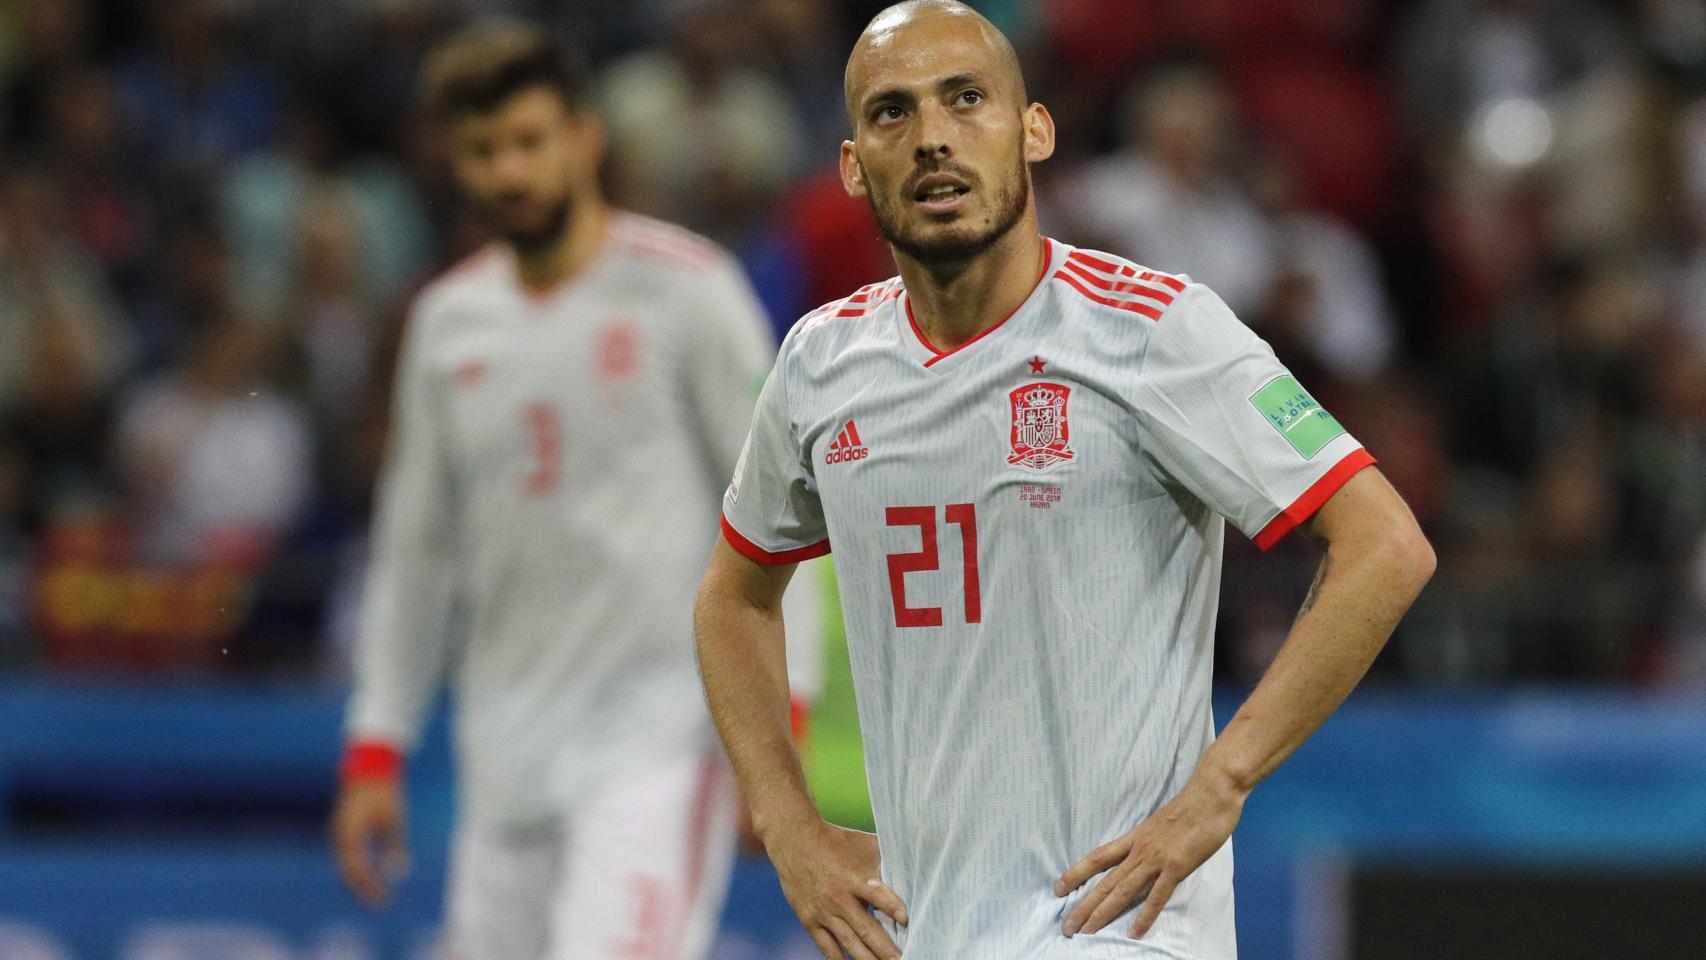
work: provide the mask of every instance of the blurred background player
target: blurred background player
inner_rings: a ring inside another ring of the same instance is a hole
[[[988,20],[956,0],[913,0],[885,9],[864,31],[847,62],[846,101],[854,132],[840,152],[847,193],[868,200],[901,272],[806,315],[785,338],[724,505],[723,532],[701,590],[696,629],[707,696],[787,898],[825,957],[1146,958],[1236,959],[1231,834],[1251,793],[1353,690],[1435,569],[1431,546],[1372,458],[1208,286],[1040,236],[1030,168],[1054,154],[1054,120],[1028,97],[1015,49]],[[784,723],[788,699],[779,602],[794,563],[835,548],[877,836],[828,824],[814,806]],[[1266,551],[1300,525],[1325,549],[1314,583],[1274,664],[1217,739],[1209,702],[1226,520]]]
[[[578,63],[540,29],[495,22],[453,35],[426,63],[423,88],[428,110],[447,136],[456,178],[500,239],[424,288],[409,317],[394,400],[395,435],[383,478],[333,839],[347,885],[369,904],[382,904],[406,860],[401,766],[446,675],[453,678],[461,806],[448,891],[447,938],[453,956],[486,960],[701,956],[716,926],[734,847],[735,795],[709,734],[687,632],[695,577],[714,532],[715,503],[772,352],[767,322],[736,262],[716,245],[684,230],[607,207],[600,192],[603,127],[586,106]]]

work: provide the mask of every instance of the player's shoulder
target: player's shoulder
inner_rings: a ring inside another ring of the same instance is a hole
[[[505,253],[501,245],[493,241],[453,264],[421,285],[410,302],[409,313],[412,325],[427,322],[429,318],[453,311],[460,305],[475,306],[503,291],[508,277]]]
[[[717,271],[730,269],[734,262],[733,255],[716,242],[678,225],[628,211],[615,211],[611,218],[609,239],[617,253],[631,269],[662,277],[677,276],[692,281]]]
[[[798,349],[822,349],[847,341],[849,337],[867,329],[879,315],[902,297],[904,288],[900,277],[896,276],[885,280],[864,285],[845,296],[825,303],[801,315],[788,336]]]
[[[1097,250],[1058,245],[1051,281],[1060,285],[1067,301],[1080,307],[1086,315],[1127,320],[1139,318],[1158,323],[1195,285],[1188,276],[1158,271],[1117,255]]]

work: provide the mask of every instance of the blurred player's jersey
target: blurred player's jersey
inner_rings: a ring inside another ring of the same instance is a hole
[[[766,321],[735,260],[687,231],[617,213],[602,249],[583,271],[548,293],[531,294],[519,284],[512,253],[496,245],[430,285],[416,302],[406,334],[394,407],[393,444],[382,482],[350,719],[351,737],[411,746],[445,673],[452,674],[463,817],[475,823],[510,828],[542,827],[581,798],[589,784],[714,746],[694,663],[690,621],[696,589],[714,536],[717,498],[735,461],[758,387],[775,354]],[[459,630],[450,630],[452,601],[460,601]]]
[[[724,536],[750,558],[781,563],[834,549],[885,879],[909,905],[910,927],[892,930],[909,958],[1167,957],[1230,960],[1235,956],[1230,843],[1184,882],[1143,942],[1125,939],[1135,908],[1096,935],[1064,939],[1059,928],[1076,896],[1057,900],[1050,887],[1075,860],[1131,829],[1180,790],[1214,737],[1210,706],[1212,647],[1226,517],[1265,548],[1306,517],[1370,458],[1207,287],[1051,241],[1036,290],[1006,321],[954,351],[940,354],[919,334],[899,279],[872,286],[806,316],[789,334],[759,401],[750,436],[724,503]]]

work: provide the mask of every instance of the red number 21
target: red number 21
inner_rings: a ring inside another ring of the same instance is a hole
[[[888,526],[917,526],[921,537],[920,551],[888,555],[887,565],[897,627],[930,627],[944,624],[941,607],[910,607],[906,601],[905,574],[912,572],[936,571],[940,568],[936,508],[932,506],[886,508],[885,518]],[[962,545],[965,623],[981,623],[981,602],[975,505],[970,503],[949,504],[943,509],[946,523],[959,526]]]

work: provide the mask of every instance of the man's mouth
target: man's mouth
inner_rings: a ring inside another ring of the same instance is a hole
[[[946,174],[932,174],[921,179],[916,186],[914,192],[914,201],[932,212],[940,212],[950,210],[959,205],[961,198],[970,193],[971,187],[962,179]]]

